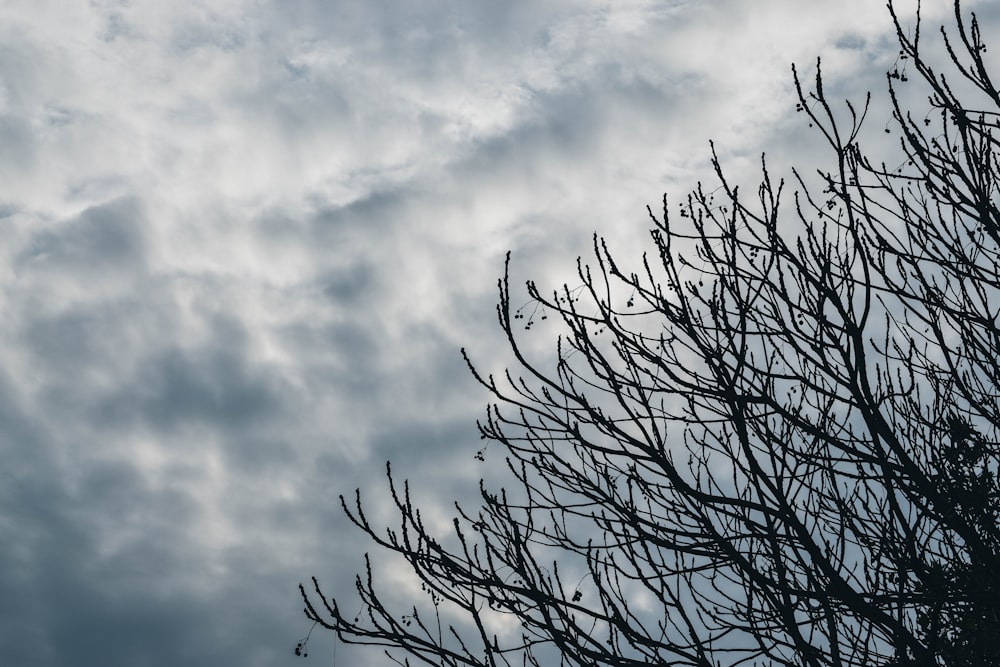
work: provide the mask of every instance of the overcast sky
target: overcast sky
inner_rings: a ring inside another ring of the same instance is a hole
[[[332,637],[314,636],[308,662],[293,657],[294,644],[308,629],[295,586],[314,574],[345,598],[366,546],[341,518],[335,498],[361,485],[376,500],[391,458],[429,500],[468,497],[476,488],[477,419],[488,397],[470,379],[458,351],[463,344],[488,369],[504,359],[494,320],[495,283],[507,249],[514,250],[514,275],[552,286],[567,277],[596,229],[627,253],[646,237],[645,207],[705,179],[710,138],[735,176],[751,188],[760,153],[811,169],[820,146],[794,109],[789,65],[811,68],[820,55],[831,86],[857,98],[880,87],[897,53],[885,8],[878,0],[456,1],[322,0],[0,0],[0,663],[64,667],[332,664]],[[932,0],[925,9],[928,22],[941,23],[951,2]],[[377,654],[364,658],[340,646],[339,664],[377,664]],[[888,117],[881,107],[871,114],[878,133]]]

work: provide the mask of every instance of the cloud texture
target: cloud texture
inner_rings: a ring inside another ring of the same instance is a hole
[[[487,398],[470,379],[458,351],[463,344],[487,369],[504,362],[493,316],[494,287],[506,249],[513,249],[516,276],[554,285],[570,278],[574,260],[597,229],[628,254],[644,239],[646,203],[656,204],[665,189],[679,196],[706,172],[709,138],[735,176],[753,187],[761,150],[778,165],[813,162],[821,148],[795,115],[789,67],[795,61],[808,72],[820,55],[830,84],[851,97],[879,88],[896,54],[885,8],[866,0],[832,3],[795,0],[419,2],[287,0],[208,0],[193,2],[12,0],[0,20],[0,531],[0,652],[8,665],[292,665],[292,647],[307,630],[295,586],[315,573],[338,593],[349,593],[362,547],[339,514],[337,496],[362,486],[376,502],[387,458],[407,473],[429,501],[465,497],[475,490],[476,421]],[[314,658],[329,665],[333,638],[313,639]],[[376,664],[377,657],[340,647],[338,659]],[[929,24],[948,20],[943,6],[925,9]]]

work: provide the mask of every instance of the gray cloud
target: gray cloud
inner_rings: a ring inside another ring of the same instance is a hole
[[[628,255],[647,229],[644,207],[705,177],[707,140],[713,136],[735,177],[752,183],[764,147],[778,164],[813,159],[819,150],[794,114],[787,65],[822,55],[846,96],[878,86],[894,54],[880,5],[854,0],[848,10],[781,0],[747,3],[387,2],[134,3],[105,1],[14,3],[0,30],[0,306],[0,541],[0,654],[13,665],[290,665],[295,642],[307,631],[294,586],[312,574],[349,597],[363,546],[340,515],[337,497],[362,486],[376,516],[385,516],[384,465],[391,458],[446,528],[451,499],[474,497],[477,479],[493,469],[476,465],[476,422],[485,401],[458,354],[463,344],[486,372],[505,362],[494,316],[495,283],[507,248],[513,248],[515,273],[551,286],[572,278],[573,257],[586,251],[595,228]],[[378,655],[340,647],[338,661],[378,664]],[[320,636],[309,659],[329,664],[334,642]],[[392,569],[400,597],[409,581]],[[548,329],[527,342],[544,348]]]
[[[40,272],[55,270],[89,272],[95,269],[100,273],[120,273],[134,269],[144,261],[143,245],[144,217],[140,203],[134,197],[112,201],[88,208],[76,217],[52,229],[43,231],[34,236],[16,264],[21,270],[30,264],[32,270]]]

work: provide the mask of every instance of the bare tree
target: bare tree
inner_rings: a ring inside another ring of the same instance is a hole
[[[831,104],[819,73],[808,87],[793,69],[800,109],[830,148],[830,168],[812,173],[793,172],[795,193],[764,170],[759,190],[746,198],[713,159],[718,189],[698,188],[681,204],[652,213],[651,251],[630,271],[595,237],[593,266],[579,263],[580,286],[548,295],[528,281],[530,298],[564,327],[553,362],[536,362],[518,341],[525,318],[512,304],[507,271],[501,281],[498,314],[518,370],[498,379],[473,372],[496,400],[480,427],[483,438],[503,449],[511,482],[504,490],[481,485],[481,508],[459,508],[452,537],[432,535],[403,485],[389,473],[389,490],[401,523],[391,531],[370,524],[359,493],[343,510],[380,548],[403,556],[428,596],[405,611],[387,607],[371,567],[356,580],[363,611],[357,617],[324,596],[319,584],[302,591],[308,617],[346,642],[378,644],[433,665],[795,665],[1000,665],[1000,444],[1000,266],[1000,219],[997,168],[1000,95],[987,70],[979,23],[955,2],[953,27],[941,30],[947,75],[933,68],[917,24],[905,27],[889,4],[901,51],[887,82],[902,165],[877,164],[862,148],[860,131],[869,105]],[[905,87],[926,86],[927,115],[903,108]]]

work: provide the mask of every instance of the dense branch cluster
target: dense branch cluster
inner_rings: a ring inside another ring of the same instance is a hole
[[[987,70],[979,25],[955,4],[955,26],[942,32],[948,76],[933,69],[917,26],[906,28],[892,12],[901,49],[888,81],[903,165],[890,168],[865,156],[859,136],[869,106],[833,106],[818,74],[809,88],[794,74],[800,110],[830,146],[830,169],[794,174],[794,192],[767,172],[754,196],[745,197],[713,160],[720,187],[710,193],[700,187],[680,205],[652,214],[651,251],[630,271],[595,237],[593,266],[579,263],[580,287],[546,294],[529,281],[531,299],[564,327],[553,363],[536,362],[517,340],[522,327],[505,271],[497,310],[518,370],[498,379],[473,372],[495,399],[480,432],[505,453],[511,483],[499,491],[482,484],[480,508],[459,510],[451,540],[430,533],[404,484],[388,479],[401,524],[390,531],[370,523],[359,495],[343,509],[379,547],[403,556],[422,583],[427,599],[402,613],[383,602],[372,567],[356,582],[363,609],[356,617],[315,587],[303,590],[307,616],[348,642],[379,644],[432,665],[765,665],[824,666],[1000,664],[1000,395],[1000,217],[998,187],[1000,96]],[[930,111],[914,116],[902,105],[901,86],[926,85]]]

